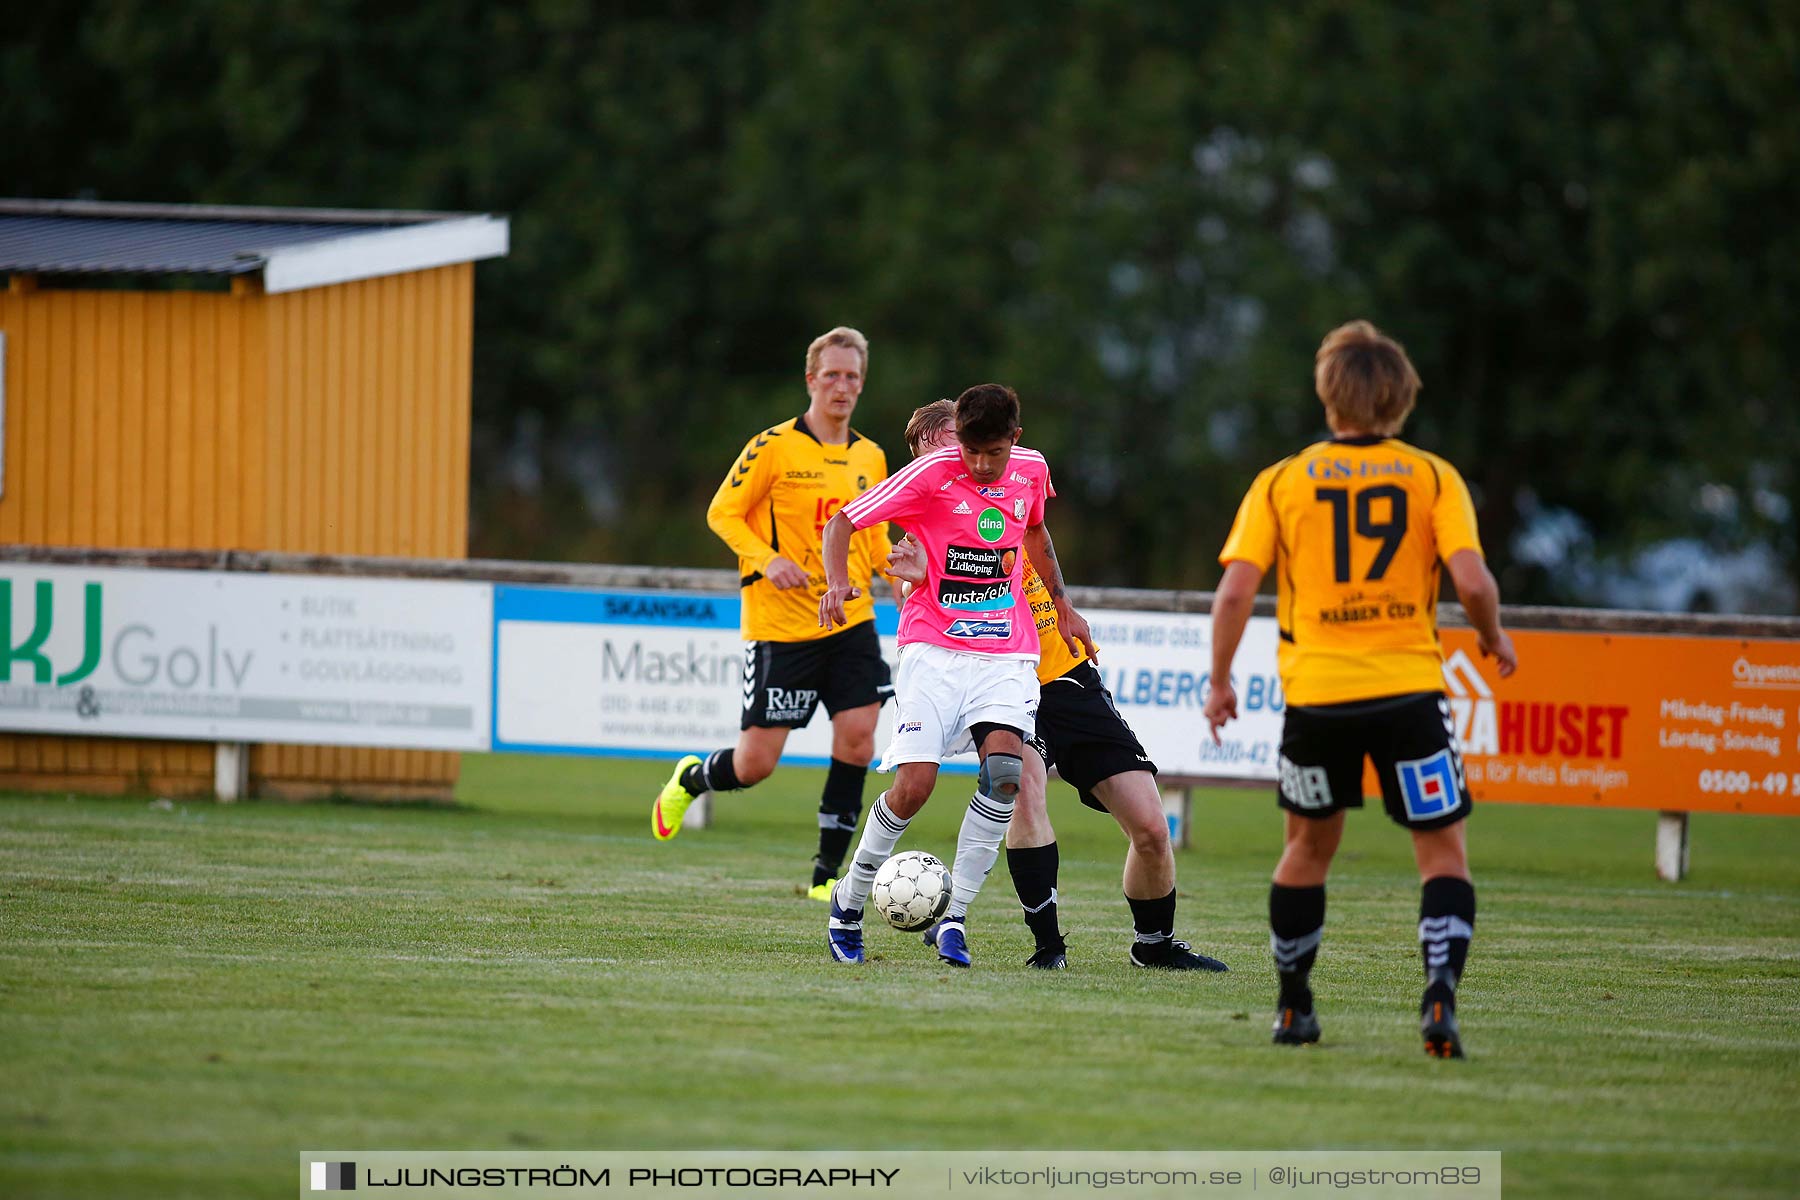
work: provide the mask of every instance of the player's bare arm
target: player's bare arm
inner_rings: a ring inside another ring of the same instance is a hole
[[[1496,658],[1502,678],[1509,677],[1517,668],[1517,655],[1510,638],[1500,623],[1498,586],[1481,555],[1473,550],[1463,549],[1453,554],[1447,563],[1456,588],[1458,598],[1478,636],[1478,647],[1482,656]]]
[[[1089,659],[1097,661],[1099,655],[1087,622],[1070,604],[1047,525],[1041,522],[1026,529],[1024,543],[1032,564],[1043,581],[1056,609],[1058,630],[1072,651],[1078,652],[1084,649]]]
[[[855,530],[850,520],[840,512],[829,520],[823,532],[822,549],[826,575],[826,589],[819,602],[819,623],[822,628],[833,629],[848,624],[845,605],[861,595],[861,589],[849,582],[848,559],[851,538]]]
[[[1243,560],[1235,560],[1228,564],[1223,578],[1216,591],[1212,611],[1212,667],[1204,712],[1216,745],[1220,742],[1219,728],[1238,716],[1235,690],[1231,683],[1231,666],[1253,610],[1255,596],[1265,572],[1254,564]]]

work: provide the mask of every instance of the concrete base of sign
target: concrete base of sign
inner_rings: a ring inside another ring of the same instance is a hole
[[[1172,844],[1180,850],[1190,847],[1192,796],[1191,788],[1185,786],[1161,788],[1161,793],[1164,811],[1169,827]]]
[[[1689,862],[1689,813],[1663,810],[1659,815],[1656,838],[1655,864],[1659,879],[1672,882],[1682,880],[1687,873]]]
[[[239,742],[222,742],[215,745],[215,796],[220,803],[231,803],[243,798],[247,791],[250,745]]]
[[[683,830],[695,830],[708,828],[712,823],[712,792],[705,792],[694,798],[686,812],[680,825]]]

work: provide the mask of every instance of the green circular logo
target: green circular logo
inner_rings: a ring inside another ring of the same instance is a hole
[[[998,508],[988,507],[979,514],[977,521],[977,532],[985,542],[992,543],[1001,540],[1005,533],[1005,516]]]

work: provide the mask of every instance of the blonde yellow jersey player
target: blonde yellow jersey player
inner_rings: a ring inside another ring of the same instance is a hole
[[[1042,578],[1028,560],[1023,585],[1041,644],[1037,673],[1040,695],[1035,734],[1026,743],[1022,779],[1005,838],[1007,864],[1036,947],[1026,965],[1050,971],[1067,967],[1067,953],[1057,914],[1059,853],[1046,805],[1047,770],[1052,764],[1077,791],[1084,805],[1113,815],[1129,839],[1122,883],[1136,932],[1128,960],[1139,967],[1224,971],[1226,966],[1173,936],[1176,904],[1175,863],[1153,763],[1116,708],[1084,646],[1061,637],[1054,602]],[[953,401],[940,400],[916,410],[906,428],[907,445],[915,457],[956,443],[956,409]],[[913,584],[925,582],[925,561],[910,536],[894,547],[889,559],[889,575]]]
[[[851,541],[848,570],[863,594],[848,606],[846,627],[835,631],[819,627],[818,606],[825,584],[820,537],[827,522],[845,504],[887,479],[884,451],[849,424],[866,379],[868,344],[861,332],[840,326],[812,341],[805,360],[807,411],[751,437],[719,486],[707,511],[708,526],[737,554],[742,586],[742,631],[745,647],[741,733],[736,745],[682,758],[652,806],[652,832],[659,841],[673,839],[694,797],[749,788],[772,774],[791,730],[806,725],[823,704],[833,725],[831,756],[819,809],[819,840],[808,894],[825,900],[860,816],[879,706],[893,691],[875,630],[869,582],[889,550],[885,526],[862,530]]]
[[[1470,493],[1449,461],[1397,439],[1421,384],[1403,348],[1364,320],[1333,329],[1316,353],[1314,381],[1332,436],[1262,471],[1250,486],[1219,559],[1226,569],[1213,608],[1213,665],[1205,712],[1213,733],[1238,713],[1230,668],[1265,572],[1278,574],[1278,667],[1287,702],[1278,763],[1278,804],[1285,812],[1285,846],[1269,892],[1271,940],[1280,986],[1273,1040],[1284,1045],[1317,1042],[1321,1035],[1309,979],[1324,929],[1326,877],[1349,809],[1361,807],[1364,759],[1372,760],[1388,816],[1410,831],[1422,886],[1419,933],[1426,983],[1420,1007],[1424,1049],[1435,1057],[1462,1057],[1455,998],[1473,934],[1476,898],[1467,860],[1464,825],[1471,803],[1444,693],[1443,660],[1436,619],[1441,572],[1447,569],[1485,655],[1495,657],[1502,677],[1515,671],[1518,656],[1500,622],[1498,589],[1482,555]]]

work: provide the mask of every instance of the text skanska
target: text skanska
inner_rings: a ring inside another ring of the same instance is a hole
[[[604,615],[611,620],[654,621],[682,624],[713,624],[717,619],[716,604],[713,600],[669,597],[637,597],[609,596],[604,598]]]

